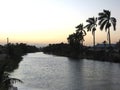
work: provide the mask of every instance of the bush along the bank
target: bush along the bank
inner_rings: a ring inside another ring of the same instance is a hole
[[[37,47],[28,45],[24,43],[17,44],[19,43],[14,44],[8,43],[10,44],[5,45],[6,51],[7,56],[11,58],[22,58],[20,57],[26,54],[26,53],[30,53],[39,51],[39,49]]]

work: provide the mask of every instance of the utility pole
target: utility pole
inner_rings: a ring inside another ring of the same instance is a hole
[[[9,57],[9,38],[7,36],[7,60]]]
[[[7,46],[9,43],[9,38],[7,36]]]

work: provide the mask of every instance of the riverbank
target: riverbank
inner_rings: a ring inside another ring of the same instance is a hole
[[[19,67],[19,63],[21,62],[22,58],[22,56],[28,53],[32,53],[40,51],[39,50],[37,47],[29,45],[22,43],[18,44],[17,42],[16,44],[8,43],[7,45],[1,46],[0,51],[0,90],[8,90],[8,88],[11,90],[15,89],[16,90],[13,85],[15,83],[18,81],[19,82],[23,82],[19,79],[15,78],[14,79],[10,77],[11,72],[12,72]]]
[[[103,49],[96,50],[92,49],[92,50],[88,47],[83,46],[82,48],[74,48],[67,44],[63,44],[64,43],[60,44],[56,44],[50,45],[44,48],[43,49],[42,51],[47,54],[51,54],[55,55],[69,57],[69,58],[84,59],[89,59],[102,61],[113,62],[120,63],[120,53],[115,51],[114,49],[109,49],[109,48],[105,50]]]
[[[7,59],[6,58],[6,54],[0,54],[0,61],[3,60]]]
[[[78,59],[79,60],[80,59],[84,59],[93,60],[104,61],[111,62],[120,63],[120,55],[111,53],[108,54],[97,52],[93,55],[87,54],[81,54],[83,55],[79,54],[76,55],[76,53],[63,54],[62,52],[62,54],[58,53],[47,52],[43,52],[46,54],[50,54],[59,56],[63,56],[71,58]]]

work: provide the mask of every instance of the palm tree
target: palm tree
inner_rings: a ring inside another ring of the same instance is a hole
[[[14,87],[13,84],[18,82],[23,83],[20,79],[14,78],[10,78],[9,75],[11,74],[7,73],[4,73],[2,82],[1,87],[4,88],[5,88],[5,90],[7,89],[8,90],[10,89],[11,90],[10,88],[13,88]]]
[[[93,39],[93,45],[95,48],[95,33],[97,25],[97,18],[94,17],[90,18],[87,20],[85,21],[89,23],[84,27],[87,28],[87,31],[92,31]]]
[[[76,26],[77,30],[76,31],[76,36],[79,37],[78,40],[79,38],[80,44],[84,45],[83,44],[85,34],[86,36],[86,31],[84,29],[83,24],[78,24],[80,25]]]
[[[74,32],[72,35],[71,33],[67,39],[69,44],[73,46],[76,41],[75,34]]]
[[[10,90],[8,89],[12,90],[9,88],[13,88],[14,87],[13,84],[18,82],[23,83],[20,79],[8,77],[11,75],[9,73],[5,71],[5,69],[6,65],[3,65],[2,68],[2,70],[0,70],[0,90],[2,89],[3,90]]]
[[[114,30],[116,30],[116,18],[112,17],[111,16],[111,12],[108,10],[102,10],[104,11],[99,13],[99,18],[98,16],[99,23],[98,24],[100,25],[100,29],[103,30],[105,27],[105,31],[107,31],[107,36],[109,43],[109,47],[111,44],[110,32],[110,28],[112,24]]]

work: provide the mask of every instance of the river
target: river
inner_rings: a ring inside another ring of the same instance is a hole
[[[23,84],[19,83],[18,83],[14,85],[18,87],[18,90],[119,90],[120,88],[120,64],[107,62],[103,62],[90,60],[85,59],[81,60],[70,59],[66,57],[61,57],[52,55],[48,55],[41,52],[37,52],[39,53],[30,53],[24,56],[23,55],[23,60],[20,62],[19,67],[19,68],[14,71],[11,76],[17,78],[21,79],[24,83]]]

